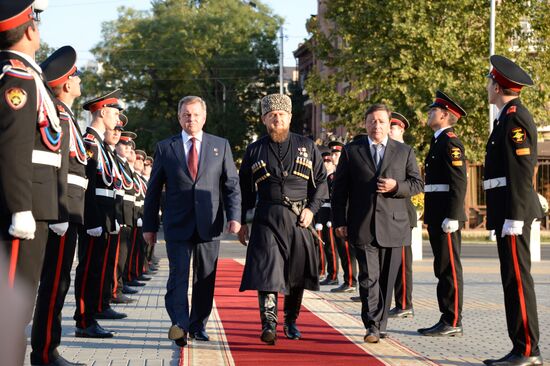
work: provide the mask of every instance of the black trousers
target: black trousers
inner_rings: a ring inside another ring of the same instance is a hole
[[[322,239],[324,243],[323,247],[324,249],[324,255],[326,266],[326,278],[333,280],[337,280],[338,278],[339,262],[338,258],[337,245],[335,240],[335,236],[332,227],[328,227],[324,224],[321,234]]]
[[[130,233],[128,252],[127,258],[124,270],[123,277],[124,282],[129,282],[137,278],[138,276],[136,273],[136,267],[137,257],[139,249],[139,231],[137,226],[133,227]]]
[[[102,262],[100,276],[100,284],[97,305],[97,312],[101,312],[109,308],[110,308],[110,302],[114,286],[114,275],[117,250],[119,246],[119,234],[108,234],[107,241],[104,252],[102,255]]]
[[[461,231],[459,230],[452,233],[445,233],[439,225],[428,225],[428,230],[430,243],[434,257],[434,262],[433,266],[435,275],[438,280],[437,289],[437,297],[440,311],[442,314],[440,320],[446,324],[454,327],[461,326],[463,301],[463,274],[460,256],[461,250]]]
[[[33,320],[31,339],[32,351],[30,357],[32,364],[47,364],[56,360],[59,356],[57,349],[60,343],[62,330],[61,323],[61,313],[71,281],[70,273],[73,262],[78,236],[78,230],[82,225],[70,222],[68,229],[63,238],[49,229],[43,268],[41,274]]]
[[[86,328],[96,323],[94,316],[97,311],[99,299],[99,293],[101,282],[101,272],[107,244],[107,238],[108,234],[104,232],[98,237],[89,236],[84,228],[79,233],[78,254],[79,262],[76,269],[75,284],[75,288],[76,310],[73,318],[76,322],[76,326],[80,328]]]
[[[510,338],[513,344],[513,353],[528,356],[540,356],[539,344],[539,329],[534,282],[530,272],[531,267],[530,244],[530,226],[526,223],[523,228],[523,234],[519,236],[506,236],[501,239],[501,229],[496,230],[498,251],[500,262],[501,277],[504,291],[504,300],[508,332]]]
[[[116,298],[122,294],[123,280],[123,276],[127,262],[128,255],[129,249],[131,242],[132,227],[125,226],[120,228],[118,244],[117,245],[117,251],[115,257],[115,264],[113,278],[113,282],[112,297]]]
[[[394,288],[395,302],[395,306],[399,309],[409,309],[413,307],[412,298],[413,281],[412,278],[412,246],[403,246],[401,252],[401,264],[398,271]]]
[[[48,237],[48,226],[47,222],[41,221],[36,222],[35,238],[31,240],[20,240],[13,237],[8,233],[8,229],[11,222],[2,222],[0,232],[0,244],[4,251],[8,262],[8,268],[3,269],[8,277],[8,285],[12,288],[16,289],[24,298],[27,306],[21,310],[22,314],[20,318],[24,319],[24,325],[12,336],[21,340],[18,344],[18,348],[14,351],[19,359],[18,364],[23,364],[26,350],[26,344],[25,327],[31,320],[36,297],[37,290],[43,263]]]
[[[348,242],[336,236],[334,236],[343,271],[343,282],[349,286],[357,286],[357,269],[356,248],[348,243]]]
[[[394,285],[400,262],[401,247],[381,247],[374,243],[361,246],[355,246],[355,248],[359,270],[359,292],[362,304],[361,315],[364,326],[368,329],[373,326],[383,332],[386,330],[389,308],[390,308]]]

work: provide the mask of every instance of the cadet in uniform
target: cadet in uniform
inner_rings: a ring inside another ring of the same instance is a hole
[[[318,263],[318,244],[308,230],[314,215],[328,196],[325,171],[320,154],[313,142],[308,138],[289,132],[292,106],[289,96],[278,94],[270,94],[261,100],[262,120],[269,134],[248,146],[239,172],[242,197],[242,222],[245,222],[247,210],[256,207],[240,291],[257,290],[262,324],[261,340],[268,344],[276,343],[277,307],[277,292],[284,292],[284,332],[288,339],[299,339],[301,335],[296,325],[304,289],[319,290]],[[239,233],[239,239],[245,246],[248,236],[248,226],[243,224]]]
[[[28,307],[24,311],[24,322],[30,321],[43,262],[48,235],[48,222],[67,219],[59,216],[58,201],[63,198],[58,190],[59,179],[58,170],[61,166],[61,152],[62,130],[53,99],[43,78],[42,71],[33,58],[40,45],[37,14],[41,9],[35,8],[32,0],[0,0],[0,228],[0,244],[7,257],[9,266],[3,269],[8,277],[8,286],[21,290],[26,297]],[[22,341],[17,352],[22,365],[25,353],[24,328],[12,335]]]
[[[133,178],[133,171],[128,162],[127,158],[131,153],[134,140],[137,136],[135,133],[128,131],[123,131],[119,141],[116,146],[116,152],[115,157],[120,174],[123,191],[122,206],[119,237],[115,259],[112,296],[111,302],[116,303],[130,303],[135,301],[123,293],[124,288],[123,279],[123,275],[127,261],[128,254],[131,241],[131,234],[135,225],[134,219],[135,203],[137,190]],[[121,129],[127,124],[127,116],[120,115],[122,122],[118,128]]]
[[[332,216],[330,198],[327,198],[323,203],[321,207],[315,216],[316,228],[321,235],[324,244],[320,247],[324,249],[324,255],[326,266],[326,275],[325,279],[321,280],[320,285],[338,285],[338,274],[339,264],[338,257],[334,235],[332,227]],[[327,173],[327,184],[329,195],[332,188],[332,181],[334,177],[335,166],[332,161],[330,148],[321,148],[321,155],[323,159],[324,166]]]
[[[487,228],[495,230],[499,255],[508,333],[513,345],[512,351],[501,359],[483,361],[489,365],[542,365],[543,361],[539,349],[539,328],[534,285],[530,270],[530,236],[531,224],[535,218],[543,218],[543,212],[532,182],[537,159],[537,131],[531,115],[519,98],[522,87],[533,85],[533,81],[527,73],[512,61],[502,56],[494,55],[490,60],[493,67],[490,73],[487,88],[490,103],[496,105],[500,110],[486,148],[484,179],[487,203]]]
[[[85,198],[85,224],[83,229],[79,234],[79,244],[78,251],[79,263],[76,270],[75,285],[76,310],[74,316],[76,323],[76,337],[109,338],[114,335],[100,326],[94,318],[97,311],[101,277],[101,270],[107,242],[108,233],[117,230],[115,219],[115,201],[114,182],[116,178],[115,173],[114,163],[103,142],[106,130],[113,130],[117,123],[119,113],[122,108],[119,99],[120,91],[116,90],[105,95],[86,102],[82,107],[92,113],[92,121],[84,137],[84,142],[88,159],[86,170],[88,185]]]
[[[84,365],[79,363],[71,363],[60,356],[57,350],[61,340],[61,313],[71,281],[70,275],[77,243],[77,235],[83,224],[84,208],[84,199],[87,183],[85,171],[87,158],[81,134],[71,108],[75,99],[81,95],[79,72],[76,67],[76,52],[71,46],[64,46],[53,53],[40,65],[49,86],[57,98],[56,104],[64,135],[62,146],[63,158],[61,171],[67,176],[63,179],[68,181],[66,194],[69,199],[60,201],[59,209],[68,220],[48,225],[50,228],[38,293],[33,322],[31,338],[32,350],[30,357],[31,365]]]
[[[394,288],[394,293],[395,307],[388,312],[389,318],[405,318],[414,316],[414,311],[412,301],[412,290],[413,286],[412,271],[412,246],[402,246],[401,259],[401,265],[398,272]],[[390,122],[390,128],[389,137],[404,144],[403,137],[405,130],[409,128],[410,124],[408,120],[401,114],[396,112],[392,112]],[[411,231],[417,224],[417,216],[416,211],[410,199],[407,204]]]
[[[357,263],[355,253],[355,249],[345,240],[340,237],[335,235],[334,237],[343,271],[343,283],[338,287],[331,289],[331,292],[337,292],[352,293],[356,291],[357,287]],[[342,142],[334,140],[328,143],[328,146],[331,150],[331,158],[335,168],[337,167],[342,150],[344,146]],[[360,297],[352,297],[352,300],[356,300],[360,301]],[[332,186],[329,191],[332,192]],[[333,180],[334,176],[330,179]]]
[[[465,156],[463,144],[455,133],[453,127],[461,117],[465,116],[466,112],[455,102],[441,91],[437,91],[435,100],[429,107],[427,124],[434,132],[425,164],[425,200],[424,223],[428,225],[429,238],[434,257],[434,273],[438,280],[437,289],[437,297],[441,316],[439,321],[431,327],[418,329],[418,332],[426,336],[460,336],[464,333],[462,328],[463,282],[462,267],[460,258],[461,246],[461,228],[466,220],[464,205],[467,183]]]

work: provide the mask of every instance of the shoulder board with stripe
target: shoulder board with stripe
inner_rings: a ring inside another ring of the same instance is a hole
[[[22,79],[31,80],[33,79],[33,76],[29,73],[28,72],[17,69],[10,68],[8,65],[8,69],[4,72],[4,76],[5,75]]]
[[[453,138],[457,138],[457,135],[453,132],[448,132],[446,133],[448,137]]]
[[[96,140],[94,135],[89,133],[83,137],[84,142],[96,144]]]
[[[506,113],[507,115],[513,113],[515,113],[517,109],[517,107],[516,106],[512,106],[508,108]]]
[[[25,70],[27,69],[25,65],[22,61],[15,59],[10,59],[9,61],[12,67],[18,69],[27,71]]]

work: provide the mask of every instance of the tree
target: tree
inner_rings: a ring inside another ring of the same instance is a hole
[[[207,1],[185,0],[154,0],[150,11],[138,11],[128,8],[119,8],[119,19],[103,24],[103,40],[93,51],[103,69],[102,75],[90,75],[86,82],[86,90],[97,94],[120,87],[128,104],[129,128],[138,134],[137,145],[151,152],[156,142],[181,130],[177,121],[177,103],[184,95],[197,95],[206,100],[208,110],[205,131],[229,138],[237,156],[242,154],[244,147],[257,127],[259,120],[259,99],[268,92],[276,88],[277,63],[276,32],[281,21],[279,17],[273,15],[268,7],[257,0],[255,9],[238,0],[211,0]]]
[[[320,18],[312,18],[308,25],[313,37],[312,49],[317,58],[334,72],[328,74],[318,69],[311,73],[305,87],[316,102],[324,105],[326,112],[338,117],[333,124],[344,125],[353,132],[362,128],[364,111],[368,105],[377,102],[384,102],[407,117],[412,123],[409,139],[422,157],[426,153],[431,133],[424,125],[427,115],[426,107],[433,99],[436,90],[441,89],[459,102],[469,114],[457,124],[458,133],[465,144],[468,157],[471,161],[482,161],[488,133],[488,106],[485,88],[487,82],[484,76],[488,73],[489,25],[489,1],[458,0],[451,3],[426,0],[411,1],[389,0],[380,1],[362,0],[331,0],[326,2],[329,32]],[[527,68],[537,81],[537,86],[522,93],[523,98],[534,114],[538,123],[549,123],[547,102],[549,98],[549,71],[550,57],[548,49],[550,3],[546,1],[523,1],[505,0],[498,6],[496,53],[511,57]],[[344,83],[348,86],[343,93],[336,92],[338,83]],[[527,33],[522,27],[526,21],[532,26]],[[510,39],[515,39],[516,48],[510,49]]]

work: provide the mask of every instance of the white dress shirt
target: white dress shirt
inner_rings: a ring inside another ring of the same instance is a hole
[[[388,141],[389,137],[387,135],[380,144],[382,145],[382,147],[379,153],[380,155],[380,161],[382,161],[384,156],[386,146],[387,146]],[[374,145],[377,145],[370,139],[372,138],[368,137],[369,146],[371,154],[374,160],[375,153],[375,149]]]
[[[189,155],[189,152],[192,145],[192,142],[190,141],[193,136],[188,135],[184,130],[181,131],[182,139],[185,152],[185,154],[186,162]],[[200,160],[201,147],[203,136],[203,131],[201,131],[195,136],[195,145],[197,152],[197,156],[199,162]]]

